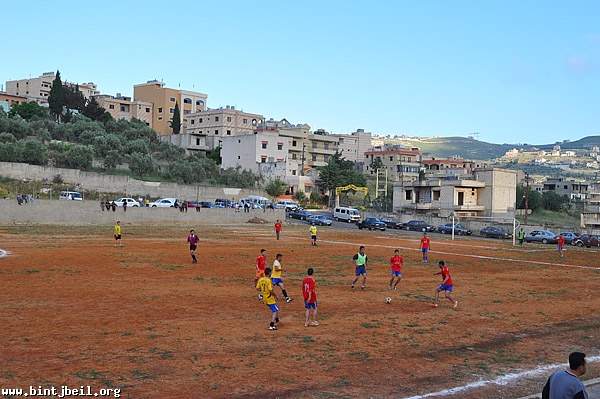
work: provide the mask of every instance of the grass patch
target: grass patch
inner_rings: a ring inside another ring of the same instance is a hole
[[[163,270],[174,271],[178,270],[183,268],[185,266],[178,264],[155,264],[154,266],[158,268]]]
[[[137,380],[151,380],[156,378],[157,377],[153,374],[149,372],[137,369],[136,369],[132,371],[132,377]]]
[[[361,361],[365,361],[369,360],[370,354],[367,352],[362,351],[359,351],[355,352],[350,352],[349,355],[352,358]]]
[[[381,324],[377,321],[373,321],[375,322],[365,322],[361,323],[361,327],[369,329],[381,328]]]

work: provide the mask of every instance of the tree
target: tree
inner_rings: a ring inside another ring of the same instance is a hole
[[[377,172],[377,169],[380,169],[384,167],[383,163],[381,159],[381,158],[378,157],[373,159],[370,165],[371,170]]]
[[[340,153],[337,152],[329,158],[327,165],[321,167],[317,167],[319,174],[320,185],[334,194],[336,187],[352,184],[359,186],[366,186],[366,180],[364,176],[355,170],[354,163],[343,158]]]
[[[86,101],[85,98],[79,89],[78,85],[74,86],[76,87],[70,86],[63,86],[65,101],[65,108],[72,110],[76,110],[82,113],[86,105]]]
[[[567,198],[558,194],[554,191],[545,191],[542,196],[542,201],[544,209],[554,211],[560,211],[563,205],[568,202]]]
[[[93,96],[87,103],[82,113],[87,117],[93,120],[103,122],[107,122],[113,118],[103,107],[101,107]]]
[[[154,165],[150,156],[146,154],[138,153],[133,153],[128,156],[129,169],[131,170],[133,174],[140,177],[152,173],[154,170]]]
[[[302,191],[296,191],[294,195],[294,199],[295,199],[299,202],[304,202],[306,199],[306,194]]]
[[[36,165],[46,165],[48,158],[47,147],[37,140],[29,139],[24,142],[22,150],[21,159],[24,162]]]
[[[540,208],[543,204],[542,200],[542,196],[539,192],[531,190],[530,187],[528,197],[528,210],[534,211]],[[516,194],[517,204],[517,209],[525,209],[525,194],[526,188],[521,185],[518,185]]]
[[[118,150],[111,150],[106,153],[106,154],[103,161],[103,165],[105,169],[115,169],[117,165],[121,162],[121,156]]]
[[[279,179],[273,179],[275,180],[270,180],[265,186],[265,191],[271,196],[275,198],[284,194],[286,190],[287,184]]]
[[[22,147],[17,143],[4,142],[0,142],[0,161],[5,162],[19,162],[21,159],[21,153]]]
[[[18,114],[22,118],[26,120],[30,120],[34,118],[46,118],[48,115],[48,110],[34,102],[28,102],[26,103],[16,104],[12,106],[8,114],[11,118]]]
[[[189,184],[198,181],[198,177],[195,175],[194,170],[193,163],[186,160],[180,160],[173,163],[169,164],[168,173],[169,177],[175,179],[178,183],[182,183]]]
[[[16,139],[14,135],[13,134],[4,132],[5,133],[0,133],[0,143],[15,143],[16,141]]]
[[[221,146],[219,146],[212,150],[208,151],[206,155],[207,157],[208,158],[213,160],[217,165],[221,165],[222,164],[221,151]]]
[[[181,123],[180,110],[177,102],[176,102],[173,114],[173,118],[170,124],[172,129],[173,134],[178,134],[180,133]]]
[[[56,121],[60,122],[63,119],[61,119],[65,102],[65,97],[64,88],[61,79],[59,70],[57,70],[56,76],[52,84],[50,92],[48,97],[49,109],[50,112],[54,117]]]

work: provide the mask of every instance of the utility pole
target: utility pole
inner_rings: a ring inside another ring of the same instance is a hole
[[[529,188],[529,173],[527,172],[525,173],[526,187],[524,196],[525,198],[525,209],[524,224],[527,224],[528,212],[528,208]]]
[[[303,142],[302,149],[301,168],[300,175],[303,176],[304,176],[304,172],[305,158],[305,148],[306,146],[304,140]]]

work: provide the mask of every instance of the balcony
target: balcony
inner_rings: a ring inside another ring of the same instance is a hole
[[[465,204],[461,205],[454,205],[453,209],[456,211],[484,211],[485,209],[486,208],[482,205],[468,204]]]

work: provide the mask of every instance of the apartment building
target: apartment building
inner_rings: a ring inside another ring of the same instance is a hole
[[[600,182],[594,182],[589,185],[583,211],[581,214],[581,228],[592,234],[600,234]]]
[[[349,134],[334,134],[331,136],[337,138],[338,142],[338,151],[344,159],[355,162],[358,170],[364,170],[366,162],[366,157],[365,153],[371,149],[372,134],[369,132],[365,132],[364,129],[357,129],[356,131]]]
[[[406,181],[412,181],[418,179],[421,166],[421,160],[422,156],[421,152],[417,147],[409,148],[398,146],[383,146],[374,148],[364,153],[366,157],[365,173],[374,175],[376,172],[371,165],[376,162],[380,161],[383,169],[388,171],[388,179],[393,182]]]
[[[0,108],[5,112],[9,112],[11,107],[15,105],[21,104],[27,102],[27,97],[23,96],[14,95],[4,92],[0,91]]]
[[[98,95],[94,96],[99,105],[105,109],[115,120],[123,119],[128,120],[137,119],[145,123],[147,126],[152,127],[153,104],[148,102],[138,101],[132,100],[132,97],[124,96],[117,92],[116,96],[106,95]]]
[[[186,116],[206,109],[207,94],[185,90],[168,88],[161,82],[156,80],[152,80],[142,84],[134,85],[134,100],[153,104],[152,127],[159,135],[168,135],[172,134],[171,122],[174,114],[175,104],[178,104],[181,112],[181,123]]]
[[[554,191],[559,195],[568,197],[571,200],[585,200],[588,192],[589,183],[581,179],[562,177],[553,177],[551,178],[547,178],[543,185],[543,192]]]
[[[237,136],[254,133],[263,121],[263,116],[259,114],[244,112],[229,105],[223,108],[202,110],[184,115],[182,131],[185,134],[190,135],[189,141],[193,143],[201,141],[205,143],[207,148],[211,150],[220,146],[223,137],[232,136]],[[187,150],[194,151],[191,148]]]
[[[476,170],[468,175],[451,175],[444,177],[431,177],[419,180],[399,182],[394,184],[393,209],[397,212],[420,214],[428,214],[433,216],[446,217],[453,215],[466,217],[475,216],[514,217],[515,211],[517,178],[516,171],[493,168]]]
[[[41,105],[48,106],[48,99],[53,82],[56,76],[55,72],[46,72],[38,77],[25,79],[6,81],[6,91],[7,93],[19,96],[25,96],[28,101],[34,101]],[[96,95],[100,94],[95,83],[91,82],[83,83],[79,84],[66,81],[63,81],[63,84],[73,87],[78,87],[85,99],[88,99]]]

